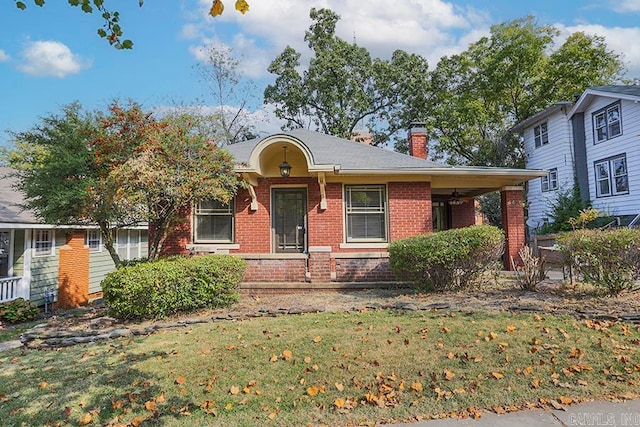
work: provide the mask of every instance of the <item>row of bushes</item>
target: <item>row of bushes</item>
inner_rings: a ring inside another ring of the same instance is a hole
[[[496,227],[483,225],[442,231],[404,239],[393,242],[390,246],[390,261],[391,267],[397,279],[412,282],[419,288],[439,291],[464,289],[478,282],[485,277],[487,271],[496,268],[504,249],[504,233]]]
[[[105,304],[110,308],[113,315],[121,319],[162,318],[181,312],[187,312],[202,308],[213,308],[231,305],[239,299],[238,287],[246,268],[245,261],[236,257],[221,255],[209,255],[192,257],[172,257],[124,266],[108,274],[102,283]]]
[[[0,303],[0,321],[3,322],[15,323],[24,322],[36,319],[39,313],[39,309],[33,303],[22,298],[18,298],[8,302]]]

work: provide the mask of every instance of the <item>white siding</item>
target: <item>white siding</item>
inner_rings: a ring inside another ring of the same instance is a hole
[[[533,169],[551,169],[556,168],[558,172],[558,191],[542,192],[541,185],[542,180],[538,178],[528,182],[527,200],[528,204],[528,218],[534,223],[542,224],[542,219],[547,217],[551,206],[555,201],[559,191],[569,191],[574,185],[574,161],[571,124],[567,117],[567,111],[566,107],[553,113],[544,119],[525,129],[523,133],[524,141],[526,167]],[[534,135],[534,127],[539,125],[545,121],[548,123],[549,144],[535,148]]]
[[[592,113],[617,101],[615,97],[598,97],[589,105],[584,114],[586,139],[587,159],[587,165],[590,193],[593,207],[611,215],[640,214],[640,104],[626,100],[621,100],[622,134],[614,138],[595,144],[594,143],[593,122]],[[597,197],[596,188],[594,162],[615,156],[625,154],[626,158],[629,183],[629,194],[603,197]]]

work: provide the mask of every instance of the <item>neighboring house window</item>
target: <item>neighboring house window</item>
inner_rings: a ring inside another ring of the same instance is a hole
[[[101,251],[102,242],[101,239],[101,234],[99,229],[87,229],[86,232],[86,244],[89,248],[91,252],[97,252]]]
[[[595,142],[598,143],[622,135],[620,103],[616,103],[594,113],[593,114],[593,119]]]
[[[558,176],[557,167],[549,170],[547,177],[541,177],[541,184],[542,192],[554,191],[558,189]]]
[[[386,190],[384,185],[354,185],[345,187],[346,222],[347,226],[347,242],[387,242],[387,227]]]
[[[538,148],[549,143],[548,132],[548,122],[543,123],[534,127],[534,135],[535,147]]]
[[[212,200],[198,203],[195,210],[195,218],[194,223],[195,227],[194,234],[194,241],[202,243],[209,242],[222,242],[226,243],[233,242],[233,223],[234,219],[233,208],[233,201],[228,204],[224,204],[218,201]]]
[[[53,255],[54,241],[55,234],[53,230],[47,229],[36,229],[34,235],[34,244],[35,256],[42,256]]]
[[[597,161],[595,163],[596,193],[598,197],[626,194],[629,192],[628,179],[626,160],[626,154],[608,159]]]
[[[142,253],[142,242],[147,238],[147,234],[146,230],[128,229],[121,229],[116,231],[115,240],[115,245],[118,255],[121,260],[126,260],[139,259],[146,255]]]

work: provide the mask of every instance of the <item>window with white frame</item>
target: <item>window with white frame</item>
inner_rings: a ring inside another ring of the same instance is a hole
[[[558,174],[557,167],[549,170],[547,176],[541,178],[541,186],[542,192],[554,191],[558,189]]]
[[[86,241],[85,243],[89,248],[91,252],[97,252],[101,251],[102,243],[100,229],[86,229]]]
[[[549,143],[548,130],[548,123],[544,122],[534,127],[534,135],[535,147],[538,148]]]
[[[47,256],[53,254],[55,233],[53,229],[36,229],[34,233],[33,244],[34,252],[35,256]]]
[[[229,243],[233,242],[234,215],[233,208],[233,201],[227,204],[214,200],[200,202],[196,206],[194,212],[194,242],[199,243]]]
[[[629,192],[628,177],[626,159],[626,155],[622,155],[594,162],[595,168],[596,191],[597,197],[614,196],[612,195],[626,194]]]
[[[118,229],[115,234],[115,247],[119,257],[122,260],[126,260],[139,259],[147,256],[147,252],[143,250],[143,244],[147,236],[147,230],[131,229]]]
[[[346,238],[347,242],[387,242],[387,216],[386,187],[383,185],[347,185],[345,189],[346,231]]]
[[[622,134],[620,102],[608,106],[603,109],[593,113],[593,121],[595,144],[618,136]]]

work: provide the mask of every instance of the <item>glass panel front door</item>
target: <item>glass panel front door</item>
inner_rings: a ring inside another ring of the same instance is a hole
[[[10,231],[0,231],[0,277],[7,277],[9,270],[9,264],[10,240]]]
[[[273,189],[272,198],[273,203],[272,214],[272,226],[275,252],[304,252],[306,249],[306,189]]]

